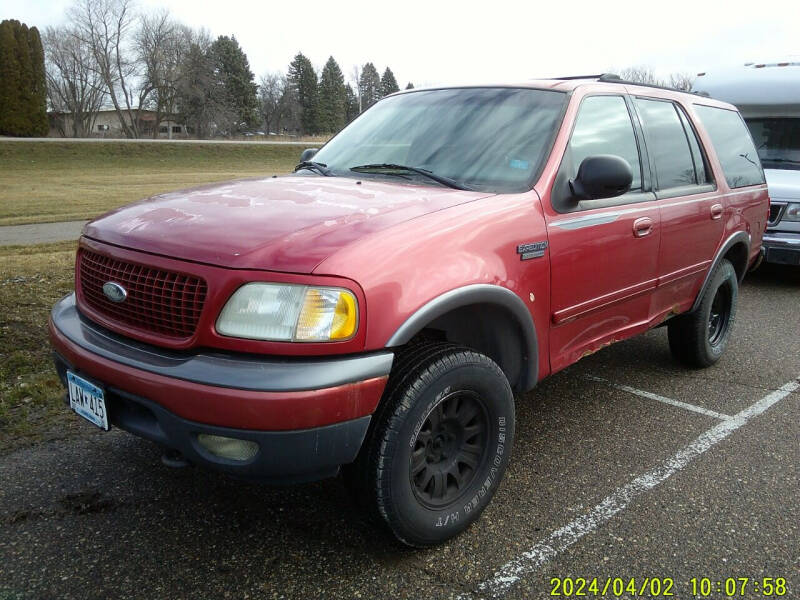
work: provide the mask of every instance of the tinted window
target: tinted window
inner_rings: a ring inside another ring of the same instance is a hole
[[[573,171],[568,177],[575,177],[582,160],[589,156],[601,154],[608,154],[620,156],[629,163],[633,172],[633,179],[631,190],[641,189],[641,168],[637,144],[629,113],[624,99],[620,96],[594,96],[584,99],[580,107],[568,149]]]
[[[698,184],[703,184],[711,182],[706,165],[704,156],[700,148],[700,145],[695,132],[683,110],[677,106],[678,113],[689,141],[690,146],[697,176],[697,180]]]
[[[719,108],[700,105],[695,105],[696,112],[710,137],[726,178],[728,185],[733,188],[765,183],[764,177],[756,150],[749,133],[741,117],[738,112]]]
[[[654,159],[659,190],[696,184],[695,168],[687,137],[679,116],[672,102],[636,98],[636,103],[639,110],[646,136],[648,151]]]
[[[313,159],[328,165],[335,175],[363,178],[369,176],[390,177],[378,174],[352,173],[349,168],[366,164],[391,163],[422,168],[453,179],[475,189],[500,192],[517,192],[529,189],[549,152],[567,97],[565,93],[532,89],[496,88],[457,88],[406,93],[381,100],[348,126],[319,151]],[[394,182],[411,178],[417,183],[432,185],[430,179],[403,172],[403,178],[391,177]]]
[[[779,169],[800,170],[800,118],[758,118],[746,120],[757,148],[758,153],[764,168]]]

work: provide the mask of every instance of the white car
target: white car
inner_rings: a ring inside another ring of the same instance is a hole
[[[741,67],[715,73],[699,73],[693,87],[693,92],[735,104],[739,108],[752,134],[767,180],[771,202],[767,231],[763,239],[764,257],[767,262],[800,266],[800,56],[795,58],[777,62],[749,63]]]

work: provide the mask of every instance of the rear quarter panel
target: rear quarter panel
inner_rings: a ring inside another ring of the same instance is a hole
[[[711,167],[718,187],[718,193],[725,210],[722,218],[724,223],[723,233],[717,247],[717,251],[730,236],[738,231],[743,231],[751,236],[748,264],[756,259],[760,250],[769,210],[769,197],[766,184],[733,189],[729,187],[717,155],[716,150],[697,113],[694,109],[694,104],[703,104],[728,108],[735,108],[725,103],[698,98],[698,102],[691,102],[681,97],[679,100],[692,118]],[[699,283],[694,295],[700,291]]]

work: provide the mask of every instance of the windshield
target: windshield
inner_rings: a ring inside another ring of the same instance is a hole
[[[764,168],[773,169],[785,169],[800,170],[800,118],[766,118],[762,119],[747,119],[747,123],[753,137],[761,161]]]
[[[529,190],[550,149],[566,98],[565,93],[542,90],[511,88],[459,88],[415,92],[389,97],[379,102],[342,131],[314,156],[314,161],[325,164],[335,175],[357,177],[387,177],[413,179],[415,183],[438,185],[431,180],[411,171],[371,169],[354,173],[349,169],[366,165],[400,165],[421,169],[456,182],[465,188],[496,192],[518,192]]]

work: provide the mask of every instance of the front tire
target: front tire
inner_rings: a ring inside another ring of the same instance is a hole
[[[692,313],[676,317],[668,322],[668,335],[671,352],[681,363],[695,367],[707,367],[717,362],[722,355],[728,343],[735,320],[738,295],[738,279],[734,267],[727,259],[722,259],[711,276],[698,309]]]
[[[508,381],[499,366],[487,357],[472,350],[447,344],[433,343],[409,348],[398,356],[385,395],[357,461],[348,470],[346,478],[362,501],[366,500],[374,512],[398,540],[409,546],[422,547],[438,544],[460,533],[477,519],[497,489],[509,460],[514,432],[514,400]]]

